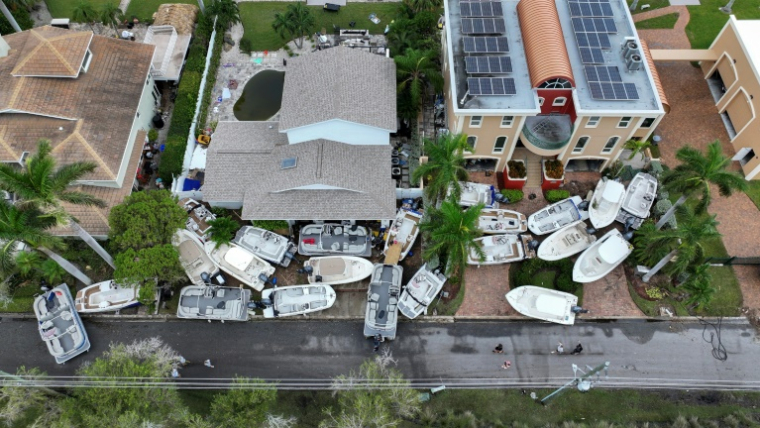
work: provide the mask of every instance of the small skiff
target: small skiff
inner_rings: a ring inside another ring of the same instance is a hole
[[[622,205],[625,194],[625,186],[617,181],[602,178],[597,185],[589,207],[589,218],[593,226],[597,229],[603,228],[611,224],[615,219]]]
[[[544,240],[539,247],[537,251],[537,257],[544,260],[551,261],[563,259],[571,256],[583,251],[593,244],[597,238],[588,232],[586,223],[582,221],[578,221],[563,228],[555,232]]]
[[[328,284],[335,285],[355,282],[363,280],[371,274],[373,269],[373,263],[366,259],[358,257],[344,256],[327,256],[325,257],[314,257],[304,262],[304,270],[308,275],[308,282],[311,284]]]
[[[582,283],[586,283],[595,281],[605,276],[626,259],[630,255],[633,250],[633,246],[623,238],[622,234],[617,229],[613,229],[593,244],[579,256],[575,263],[573,270],[573,280]]]
[[[505,295],[509,304],[517,311],[526,316],[550,322],[566,325],[570,325],[574,324],[575,318],[575,313],[571,310],[573,306],[577,306],[578,299],[575,295],[550,289],[528,285],[516,287]]]

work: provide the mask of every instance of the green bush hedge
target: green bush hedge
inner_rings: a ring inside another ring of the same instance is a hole
[[[532,258],[524,261],[512,269],[510,286],[513,288],[524,285],[536,285],[535,276],[542,271],[547,270],[551,270],[555,271],[554,289],[570,293],[575,293],[582,285],[572,280],[572,272],[574,264],[569,258],[556,261],[547,261],[537,258]]]
[[[566,199],[570,197],[570,192],[566,190],[557,189],[555,190],[550,190],[546,191],[545,195],[545,199],[550,203],[554,203]]]
[[[509,200],[509,203],[515,203],[521,201],[524,197],[524,193],[522,190],[512,189],[503,189],[500,193]]]
[[[33,28],[34,24],[29,12],[25,7],[17,7],[15,8],[9,4],[8,7],[12,15],[21,29],[26,30]],[[10,23],[5,17],[4,15],[0,14],[0,34],[5,35],[15,33],[15,32]]]
[[[252,226],[256,227],[271,231],[283,229],[289,229],[289,224],[284,220],[256,220],[252,221]]]

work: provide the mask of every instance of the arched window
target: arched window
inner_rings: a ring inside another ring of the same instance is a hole
[[[540,89],[571,89],[572,87],[571,83],[568,80],[560,78],[550,79],[544,82],[537,87]]]
[[[500,136],[496,138],[495,144],[492,153],[496,154],[500,154],[503,153],[508,139],[506,136]]]

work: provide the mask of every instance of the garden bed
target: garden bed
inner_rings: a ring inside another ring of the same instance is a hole
[[[556,261],[547,261],[535,258],[513,264],[510,270],[510,279],[511,289],[526,285],[530,285],[575,294],[579,298],[578,305],[582,307],[583,291],[583,285],[572,280],[573,261],[568,258]]]

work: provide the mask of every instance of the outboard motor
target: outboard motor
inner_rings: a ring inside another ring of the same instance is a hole
[[[509,199],[500,193],[495,193],[494,196],[494,198],[496,202],[508,204],[509,203]]]
[[[623,238],[628,241],[631,241],[632,237],[633,239],[634,232],[632,231],[628,231],[623,234],[622,235]]]
[[[200,276],[202,280],[205,284],[209,284],[211,281],[211,279],[208,273],[204,271],[205,272],[201,272]]]
[[[258,279],[262,281],[265,284],[269,283],[270,284],[274,286],[276,286],[277,282],[276,276],[270,279],[265,275],[262,273],[263,274],[259,274]]]
[[[321,275],[316,275],[315,278],[315,282],[320,283],[321,283],[323,279]]]
[[[530,250],[534,250],[535,251],[539,247],[540,243],[538,240],[530,240],[527,245]]]
[[[597,229],[593,227],[588,227],[586,230],[586,232],[590,235],[595,235],[593,234],[597,233]]]
[[[578,205],[578,209],[584,211],[588,211],[589,205],[589,201],[585,200]]]
[[[624,230],[627,234],[635,221],[635,218],[633,217],[627,217],[624,224]]]
[[[298,269],[297,272],[297,273],[301,274],[305,274],[310,275],[313,273],[313,268],[310,266],[306,266],[302,269]]]

